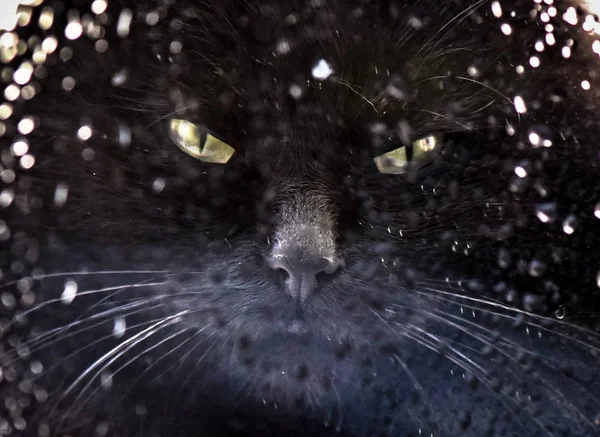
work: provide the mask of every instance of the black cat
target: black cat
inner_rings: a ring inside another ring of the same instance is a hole
[[[544,1],[397,0],[388,1],[95,0],[46,2],[40,7],[22,9],[20,28],[0,37],[4,102],[0,105],[0,244],[2,333],[0,434],[27,436],[120,436],[328,435],[365,436],[591,436],[600,433],[599,325],[600,209],[598,125],[598,22],[575,3]]]

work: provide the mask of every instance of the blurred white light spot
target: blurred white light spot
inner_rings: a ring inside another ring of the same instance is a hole
[[[13,111],[13,107],[11,104],[7,103],[2,103],[4,104],[0,104],[0,120],[5,120],[9,118],[12,115]]]
[[[5,98],[9,101],[13,101],[17,99],[20,95],[20,89],[17,85],[13,84],[10,84],[5,88],[4,93]]]
[[[589,81],[585,80],[584,79],[581,83],[581,87],[585,90],[589,90],[591,87],[591,85]]]
[[[111,77],[111,84],[114,86],[119,86],[123,85],[126,81],[128,77],[128,70],[126,69],[121,69]]]
[[[76,282],[72,280],[68,280],[65,284],[64,290],[61,295],[61,300],[63,304],[67,305],[73,302],[77,294],[78,286]]]
[[[162,178],[157,178],[153,181],[152,188],[155,193],[159,193],[163,191],[166,185],[166,181]]]
[[[514,99],[514,105],[517,112],[521,114],[526,113],[527,111],[526,105],[524,99],[520,96],[516,96]]]
[[[599,219],[600,219],[600,202],[599,202],[595,205],[594,210],[594,216]]]
[[[285,54],[289,53],[291,49],[290,45],[288,41],[284,39],[277,41],[277,44],[276,49],[279,54]]]
[[[5,208],[9,206],[12,202],[14,198],[14,191],[10,189],[4,189],[0,194],[0,207]]]
[[[500,18],[502,15],[502,9],[500,3],[497,1],[493,1],[491,5],[492,12],[493,14],[496,18]]]
[[[570,235],[574,233],[575,232],[575,228],[576,220],[574,216],[570,215],[564,220],[562,228],[564,233],[568,235]]]
[[[572,25],[576,25],[578,21],[577,13],[575,8],[573,7],[569,7],[563,15],[563,20]]]
[[[540,59],[536,56],[531,56],[529,60],[530,65],[535,68],[539,67],[540,65]]]
[[[70,76],[66,76],[61,82],[61,86],[64,90],[68,92],[73,90],[76,84],[75,80],[74,78]]]
[[[545,46],[544,45],[543,41],[537,41],[534,46],[536,50],[536,51],[540,52],[544,51]]]
[[[516,65],[516,71],[519,75],[520,74],[524,73],[525,69],[522,65],[518,65],[517,67]]]
[[[28,169],[32,168],[35,163],[35,159],[33,155],[29,154],[25,154],[27,155],[22,156],[19,163],[22,168],[27,170]]]
[[[556,40],[553,33],[547,33],[545,38],[548,45],[551,46],[555,45],[556,41]]]
[[[123,38],[129,34],[130,26],[132,19],[133,14],[130,9],[123,9],[119,16],[117,24],[117,35]]]
[[[151,11],[153,12],[149,12],[146,16],[146,22],[149,26],[153,26],[157,24],[159,20],[159,16],[157,12],[155,11]]]
[[[107,5],[107,4],[106,0],[96,0],[91,4],[91,9],[94,14],[99,15],[106,11]]]
[[[121,338],[124,334],[126,330],[126,321],[124,317],[119,317],[114,320],[114,324],[112,333],[115,338]]]
[[[83,29],[83,28],[80,22],[76,20],[74,20],[68,23],[65,29],[65,35],[68,39],[73,40],[77,39],[78,38],[82,35]]]
[[[14,142],[11,147],[11,151],[13,155],[19,157],[24,155],[28,152],[29,148],[29,146],[26,141],[22,140],[17,140],[19,141]]]
[[[540,145],[541,141],[540,135],[534,132],[531,132],[528,137],[531,144],[535,146],[536,146]]]
[[[567,46],[564,46],[561,51],[562,56],[565,58],[570,58],[571,54],[571,48]]]
[[[519,166],[517,166],[514,171],[516,175],[520,178],[524,178],[527,176],[527,172],[523,167]]]
[[[90,139],[92,135],[92,130],[90,126],[86,125],[85,125],[81,127],[80,127],[77,133],[77,137],[82,141],[86,141]]]
[[[34,69],[32,64],[28,62],[24,62],[19,68],[19,69],[14,72],[13,78],[16,83],[20,85],[24,85],[28,83],[33,73]]]
[[[19,121],[19,122],[17,127],[19,132],[24,135],[26,135],[30,134],[33,130],[35,126],[35,123],[32,117],[26,117]]]
[[[47,54],[53,53],[56,49],[58,46],[58,41],[54,36],[50,36],[46,38],[45,38],[41,46],[42,50]]]
[[[68,194],[68,185],[67,185],[63,183],[58,183],[55,190],[54,197],[54,204],[59,207],[64,206],[67,200]]]
[[[302,95],[303,94],[302,89],[301,87],[295,84],[294,84],[289,87],[289,92],[292,97],[296,99],[300,98]]]
[[[321,59],[312,69],[312,75],[315,79],[320,80],[324,80],[328,78],[333,72],[330,66],[325,60]]]
[[[512,33],[512,29],[510,25],[507,23],[503,23],[500,28],[503,33],[508,36],[509,35]]]
[[[127,147],[130,145],[132,137],[131,135],[131,131],[128,125],[124,124],[120,124],[119,126],[118,139],[119,144],[123,147]]]

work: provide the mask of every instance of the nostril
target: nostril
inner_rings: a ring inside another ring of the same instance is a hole
[[[269,266],[275,271],[278,276],[285,284],[286,291],[293,297],[299,299],[303,302],[314,293],[317,283],[324,283],[331,279],[336,271],[343,266],[343,261],[326,257],[310,256],[296,256],[292,257],[281,254],[275,254],[268,261]]]
[[[290,278],[290,273],[285,268],[281,267],[278,267],[274,269],[279,279],[283,281],[288,281]]]

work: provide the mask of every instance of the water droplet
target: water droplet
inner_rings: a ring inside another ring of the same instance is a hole
[[[119,317],[114,320],[114,324],[112,333],[115,338],[121,338],[124,334],[126,330],[126,321],[124,317]]]
[[[77,136],[80,140],[85,141],[89,140],[91,138],[92,134],[92,130],[90,126],[88,125],[84,125],[79,128],[77,132]]]
[[[555,317],[560,320],[564,319],[566,315],[566,308],[562,305],[556,310],[555,315]]]
[[[67,24],[67,25],[64,32],[66,37],[71,40],[74,40],[78,38],[82,35],[83,29],[83,28],[80,22],[76,20],[74,20]]]
[[[520,96],[516,96],[514,99],[514,105],[517,112],[521,114],[526,113],[527,111],[526,105],[524,99]]]
[[[67,305],[73,302],[77,294],[78,286],[76,282],[72,280],[68,280],[65,284],[65,287],[63,292],[61,296],[61,300],[63,304]]]
[[[575,230],[576,222],[576,218],[574,215],[570,215],[564,220],[563,225],[563,232],[564,232],[569,235],[573,234]]]
[[[555,202],[549,202],[548,203],[536,204],[536,216],[542,223],[546,223],[551,222],[555,219],[557,207]]]
[[[317,63],[312,70],[312,75],[315,79],[320,80],[324,80],[328,78],[333,72],[329,64],[323,59],[320,59]]]

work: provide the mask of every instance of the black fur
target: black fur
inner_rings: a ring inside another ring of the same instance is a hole
[[[442,0],[354,1],[110,1],[99,35],[65,39],[64,29],[76,10],[91,16],[88,1],[54,2],[55,26],[42,33],[33,21],[19,30],[21,36],[57,34],[60,44],[34,78],[41,90],[32,100],[19,99],[0,139],[5,206],[0,223],[3,320],[2,427],[14,435],[127,436],[314,435],[469,436],[590,436],[599,434],[598,291],[600,220],[593,215],[599,197],[598,56],[592,50],[594,35],[583,30],[584,9],[576,26],[562,19],[571,3],[559,2],[550,22],[556,43],[539,52],[533,46],[549,32],[542,16],[551,6],[527,0],[503,1],[503,17],[494,17],[490,1]],[[268,266],[276,239],[330,247],[345,265],[333,273],[317,275],[317,288],[301,306],[286,293],[285,274]],[[228,165],[205,164],[182,153],[169,138],[165,124],[172,116],[200,122],[237,150]],[[428,134],[443,134],[444,149],[433,163],[403,176],[379,174],[372,157]],[[37,126],[27,138],[36,165],[25,171],[11,150],[20,118],[33,115]],[[322,58],[335,72],[324,82],[311,77],[311,69]],[[133,20],[127,36],[116,34],[122,8],[131,8]],[[81,125],[90,125],[94,134],[86,142],[76,137]],[[528,111],[519,115],[514,108],[517,95],[524,99]],[[78,293],[70,303],[62,292],[75,286]],[[74,78],[74,90],[64,90],[64,77]],[[528,65],[533,54],[542,60],[539,69]],[[30,51],[10,63],[17,70]],[[513,28],[508,37],[499,28],[504,22]],[[98,50],[98,37],[108,42],[108,50]],[[306,223],[315,228],[316,236],[306,237]],[[523,179],[514,173],[519,166],[528,172]],[[561,54],[564,45],[573,51],[568,59]],[[301,97],[293,97],[289,87],[301,89]],[[125,321],[126,332],[113,333]],[[546,145],[531,140],[534,132]]]

